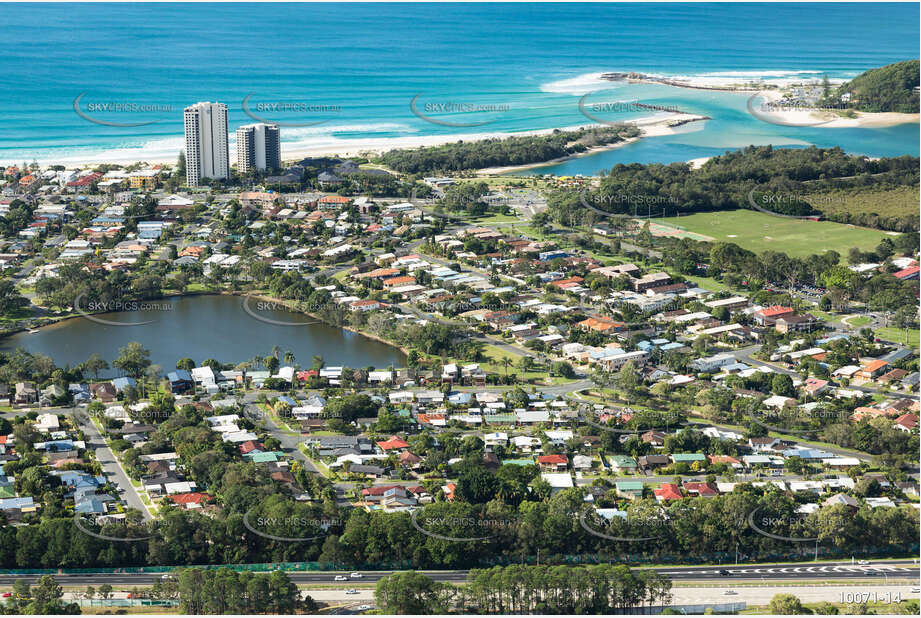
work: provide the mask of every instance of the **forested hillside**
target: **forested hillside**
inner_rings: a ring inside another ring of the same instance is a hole
[[[850,94],[850,99],[844,102],[848,108],[866,112],[888,112],[919,113],[919,94],[913,90],[919,86],[919,60],[909,60],[866,71],[838,88],[833,96],[840,103],[842,95]]]

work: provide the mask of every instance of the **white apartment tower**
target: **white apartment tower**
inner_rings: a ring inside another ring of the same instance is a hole
[[[202,178],[225,179],[229,178],[228,132],[227,105],[220,103],[200,102],[184,109],[184,124],[186,151],[186,177],[188,186],[197,186]]]
[[[260,170],[272,170],[281,168],[280,149],[280,134],[278,125],[258,123],[239,127],[236,131],[237,151],[237,168],[239,173],[246,173],[253,169]]]

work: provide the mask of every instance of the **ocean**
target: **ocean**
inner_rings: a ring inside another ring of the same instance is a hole
[[[113,160],[174,160],[182,146],[182,108],[197,101],[219,101],[228,104],[230,130],[258,119],[281,123],[282,154],[324,149],[354,151],[356,143],[384,147],[424,143],[436,137],[470,139],[477,136],[586,125],[585,101],[611,111],[609,119],[634,120],[659,113],[631,108],[633,100],[710,116],[713,120],[687,125],[679,134],[645,139],[626,147],[540,169],[562,174],[591,173],[617,163],[684,161],[751,144],[842,146],[847,151],[874,156],[919,155],[918,123],[878,129],[785,128],[760,121],[746,112],[747,95],[653,85],[617,85],[597,79],[601,72],[626,71],[691,78],[696,82],[762,79],[779,83],[820,78],[847,79],[865,70],[918,56],[919,5],[915,4],[358,4],[0,4],[4,36],[0,65],[0,95],[5,121],[0,126],[0,163],[64,163]]]

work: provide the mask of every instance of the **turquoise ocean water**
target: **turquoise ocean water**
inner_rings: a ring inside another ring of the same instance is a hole
[[[689,126],[682,134],[643,140],[626,147],[540,170],[561,173],[591,173],[619,162],[670,162],[706,156],[750,144],[839,146],[849,151],[877,157],[919,153],[918,123],[881,129],[784,128],[759,121],[745,112],[746,95],[652,85],[613,85],[596,79],[602,71],[632,71],[682,77],[784,80],[852,77],[863,70],[918,56],[919,4],[470,4],[305,4],[99,4],[0,4],[4,38],[0,61],[0,93],[4,122],[0,124],[0,163],[173,158],[182,146],[182,107],[200,100],[222,101],[230,107],[230,128],[256,121],[242,109],[246,96],[251,114],[282,124],[282,154],[326,146],[347,149],[358,140],[396,146],[437,134],[464,137],[589,124],[577,105],[584,94],[593,103],[640,101],[712,116],[713,120]],[[651,112],[620,111],[606,117],[623,121],[648,116]],[[74,99],[83,94],[76,106],[90,118],[126,126],[97,125],[74,113]]]

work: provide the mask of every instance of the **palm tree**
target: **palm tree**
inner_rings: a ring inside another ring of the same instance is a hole
[[[280,348],[278,345],[274,345],[272,348],[272,356],[276,359],[280,358],[279,357],[280,352]]]
[[[289,365],[294,363],[295,357],[295,356],[292,351],[288,350],[284,352],[284,362]]]

